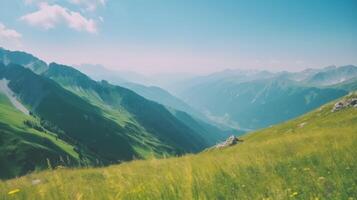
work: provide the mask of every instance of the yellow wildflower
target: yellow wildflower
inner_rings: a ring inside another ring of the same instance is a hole
[[[289,196],[292,197],[299,195],[298,194],[298,192],[294,192]]]
[[[15,189],[10,191],[9,190],[8,195],[12,195],[17,193],[20,192],[20,189]]]

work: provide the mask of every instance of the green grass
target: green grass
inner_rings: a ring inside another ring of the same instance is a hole
[[[223,150],[209,150],[196,155],[187,155],[182,157],[161,159],[140,160],[103,168],[69,169],[48,170],[8,181],[0,182],[0,199],[96,199],[224,199],[347,199],[357,199],[357,108],[351,108],[331,113],[332,103],[294,120],[246,135],[243,143]],[[34,185],[30,182],[40,178],[41,183]],[[21,190],[15,194],[9,195],[8,192],[16,189]]]

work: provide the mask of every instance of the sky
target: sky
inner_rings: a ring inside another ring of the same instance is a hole
[[[69,65],[90,64],[100,64],[110,69],[134,71],[145,74],[188,72],[186,73],[208,73],[228,69],[260,69],[276,71],[281,70],[295,71],[309,68],[352,64],[357,65],[357,0],[196,0],[192,1],[186,0],[0,0],[0,47],[12,50],[21,50],[31,53],[48,62],[56,62]]]

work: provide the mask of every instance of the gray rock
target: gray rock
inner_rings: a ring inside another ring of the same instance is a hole
[[[242,140],[237,137],[233,135],[231,136],[225,141],[216,145],[215,148],[222,148],[231,146],[235,145],[239,142],[243,142],[243,140]]]
[[[350,107],[357,107],[357,98],[346,98],[348,99],[344,99],[340,101],[335,104],[332,110],[332,112],[334,112]]]

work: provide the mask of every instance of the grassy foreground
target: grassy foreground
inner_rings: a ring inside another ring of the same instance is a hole
[[[246,135],[243,143],[223,150],[211,150],[195,155],[189,155],[177,158],[159,159],[154,159],[142,161],[134,161],[115,166],[92,169],[60,169],[31,174],[23,177],[0,183],[0,199],[62,199],[94,199],[222,199],[344,199],[348,200],[357,199],[357,108],[349,108],[331,113],[332,103],[294,120],[253,133]]]

